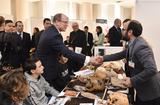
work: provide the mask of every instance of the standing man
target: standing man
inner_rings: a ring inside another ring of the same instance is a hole
[[[79,26],[77,22],[73,22],[75,23],[72,23],[72,27],[73,31],[70,33],[70,37],[69,41],[70,45],[74,47],[75,50],[77,48],[75,47],[80,47],[82,49],[81,53],[84,54],[85,54],[85,49],[86,51],[85,47],[86,49],[86,37],[85,32],[79,29]]]
[[[79,54],[77,54],[70,50],[64,45],[62,36],[60,32],[61,32],[65,31],[68,26],[68,21],[69,21],[67,16],[61,13],[57,13],[53,18],[53,26],[49,27],[48,29],[44,31],[40,39],[37,49],[36,53],[42,62],[43,65],[45,70],[44,71],[44,76],[47,81],[53,86],[56,85],[54,80],[57,79],[59,71],[58,69],[59,61],[58,62],[59,53],[61,53],[66,57],[75,61],[75,62],[79,62],[81,64],[87,64],[89,61],[91,64],[98,65],[101,63],[98,63],[96,59],[92,57],[86,56]]]
[[[20,43],[20,49],[19,47],[20,53],[19,57],[20,55],[21,57],[21,64],[23,64],[28,57],[29,59],[29,52],[31,48],[32,43],[31,42],[30,34],[26,32],[23,31],[24,27],[23,23],[21,22],[23,21],[17,21],[15,24],[17,32],[17,35],[20,37],[18,39]]]
[[[132,20],[129,24],[127,29],[125,31],[125,36],[129,41],[129,43],[128,48],[121,52],[115,54],[103,56],[101,60],[106,61],[120,60],[121,59],[126,58],[128,63],[128,68],[130,72],[130,77],[126,77],[123,84],[127,87],[131,88],[132,86],[136,91],[136,100],[134,105],[160,105],[160,74],[157,69],[155,61],[153,52],[151,48],[145,40],[141,37],[142,31],[142,24],[135,20]]]
[[[91,50],[93,46],[93,37],[92,33],[88,32],[89,29],[87,25],[86,27],[85,25],[84,30],[86,37],[86,42],[87,46],[86,44],[86,50],[85,55],[90,56],[92,56],[92,54]]]
[[[121,40],[122,38],[121,27],[120,29],[121,25],[121,20],[119,19],[115,19],[114,23],[114,27],[113,25],[109,30],[108,36],[110,44],[110,46],[122,46]]]
[[[44,29],[42,30],[38,33],[37,34],[36,36],[35,34],[35,47],[37,48],[39,41],[41,36],[44,31],[44,30],[49,29],[47,28],[51,26],[51,20],[48,18],[44,18],[43,23]]]

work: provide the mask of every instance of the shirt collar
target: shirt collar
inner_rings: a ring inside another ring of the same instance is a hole
[[[18,36],[19,34],[23,35],[23,32],[19,32],[17,31]]]

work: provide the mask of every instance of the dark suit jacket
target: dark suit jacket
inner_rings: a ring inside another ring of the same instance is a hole
[[[41,36],[44,31],[45,30],[42,30],[36,34],[35,37],[35,48],[37,48],[39,41]]]
[[[21,53],[20,53],[22,48],[21,44],[22,45],[20,40],[18,39],[20,39],[18,34],[16,33],[5,33],[4,37],[4,41],[5,45],[2,53],[2,60],[4,64],[4,66],[10,65],[11,66],[15,68],[16,68],[20,67],[21,61]]]
[[[9,44],[10,42],[11,44],[11,51],[9,57],[9,61],[12,66],[16,68],[20,66],[20,64],[23,64],[28,57],[29,59],[29,51],[31,47],[31,45],[30,34],[25,32],[23,32],[23,38],[19,37],[21,36],[16,33],[14,33],[10,34]]]
[[[90,46],[90,48],[92,48],[94,43],[93,42],[93,37],[92,33],[88,32],[88,42]]]
[[[43,33],[40,38],[40,39],[37,49],[36,53],[42,62],[42,63],[44,67],[44,76],[46,79],[47,80],[52,80],[56,79],[58,74],[60,71],[58,69],[58,63],[59,63],[58,61],[59,53],[61,53],[66,57],[73,60],[78,62],[82,64],[83,64],[85,60],[85,56],[80,54],[77,54],[70,50],[64,45],[62,36],[61,35],[55,27],[56,26],[52,26],[50,27],[46,30]]]
[[[108,32],[109,38],[110,46],[122,46],[122,44],[120,42],[121,38],[122,40],[122,35],[121,30],[119,27],[117,30],[115,26],[111,27],[109,30],[109,34]]]
[[[22,63],[24,63],[27,58],[28,60],[29,56],[29,52],[31,48],[32,44],[31,40],[30,35],[29,33],[23,32],[23,37],[21,45],[22,43]]]
[[[129,55],[129,59],[133,58],[132,59],[133,63],[134,61],[135,66],[134,68],[130,67],[129,66],[129,70],[131,75],[131,81],[133,86],[136,90],[137,92],[137,96],[143,101],[147,101],[155,99],[159,97],[160,97],[160,74],[157,69],[154,57],[152,50],[145,40],[143,38],[139,37],[137,38],[132,51]],[[122,52],[110,55],[105,55],[104,57],[104,61],[108,61],[119,60],[125,58],[126,56],[127,51],[126,50],[122,51]],[[132,57],[130,56],[133,55]]]
[[[77,47],[82,47],[82,53],[85,54],[86,41],[86,37],[85,32],[79,29],[79,30],[75,32],[76,31],[73,31],[70,33],[70,37],[69,41],[70,45],[74,47],[74,48]]]

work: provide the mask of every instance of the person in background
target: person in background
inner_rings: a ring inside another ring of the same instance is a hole
[[[96,32],[98,37],[98,41],[97,39],[94,44],[97,46],[103,46],[104,40],[105,35],[104,34],[101,26],[97,26],[96,28]]]
[[[12,33],[14,30],[14,24],[12,20],[5,20],[5,24],[4,31],[7,33]]]
[[[35,48],[36,47],[35,38],[36,36],[39,32],[39,28],[38,27],[34,27],[33,29],[32,42],[32,48]]]
[[[22,70],[18,69],[14,70],[12,70],[0,76],[0,105],[23,105],[23,103],[24,99],[28,96],[29,92],[29,89],[28,84],[25,78]]]
[[[87,43],[86,48],[85,55],[90,56],[92,56],[92,54],[91,50],[93,46],[93,37],[92,33],[88,32],[89,29],[87,25],[86,27],[85,25],[84,30],[86,37],[86,45]]]
[[[45,18],[44,17],[43,22],[44,29],[42,30],[38,33],[37,34],[35,37],[35,48],[37,48],[39,41],[41,36],[44,31],[44,30],[48,29],[51,25],[51,20],[49,18]]]
[[[64,42],[65,45],[68,46],[69,46],[69,36],[67,36],[65,41]]]
[[[14,27],[13,29],[14,24],[12,20],[5,20],[5,26],[4,31],[5,31],[2,38],[3,47],[1,51],[2,51],[2,60],[1,58],[2,66],[5,67],[10,66],[12,68],[19,68],[20,66],[20,59],[18,51],[18,49],[20,45],[18,45],[19,41],[17,40],[17,36],[18,37],[16,33],[14,32],[13,31]]]
[[[133,105],[160,105],[160,74],[157,69],[156,63],[155,61],[153,52],[150,46],[149,45],[141,36],[143,29],[143,28],[140,22],[136,20],[131,20],[129,23],[128,27],[125,30],[125,36],[128,41],[129,39],[129,43],[127,48],[122,51],[121,52],[109,55],[105,55],[100,59],[99,57],[99,62],[104,61],[111,61],[123,59],[125,58],[127,60],[128,66],[128,70],[130,74],[130,76],[124,78],[124,82],[123,83],[126,87],[131,88],[133,87],[136,91],[136,97],[135,104]]]
[[[49,100],[49,99],[46,95],[46,94],[51,95],[56,97],[59,93],[59,92],[54,89],[54,88],[50,86],[48,82],[46,81],[42,75],[44,71],[43,72],[44,67],[42,65],[41,61],[34,55],[32,55],[25,63],[23,66],[23,70],[25,71],[25,76],[28,82],[29,86],[29,95],[26,100],[26,102],[25,100],[26,105],[49,105],[47,104]]]
[[[96,32],[98,33],[96,33],[98,37],[97,38],[94,43],[95,46],[103,46],[104,42],[105,36],[104,34],[101,26],[97,26],[96,28]],[[104,50],[103,49],[99,49],[99,51],[97,55],[102,55],[100,56],[104,55]]]
[[[22,65],[25,61],[25,60],[29,58],[29,52],[31,48],[31,41],[30,34],[26,32],[22,31],[24,30],[24,26],[22,22],[23,21],[17,21],[15,24],[17,32],[16,32],[19,37],[18,38],[20,46],[19,53],[20,51],[19,55],[20,54],[19,56],[21,56],[21,60],[20,58],[21,61],[20,61]]]
[[[115,19],[114,21],[114,25],[109,29],[108,36],[110,44],[110,46],[122,46],[121,39],[122,41],[122,34],[120,26],[121,28],[121,20],[119,19]]]
[[[69,41],[70,45],[73,46],[74,50],[75,50],[75,52],[77,47],[82,49],[81,52],[81,53],[85,55],[86,49],[85,50],[86,46],[86,37],[85,32],[80,29],[79,28],[79,24],[77,22],[73,22],[72,24],[72,28],[73,30],[74,31],[70,32],[70,36]]]

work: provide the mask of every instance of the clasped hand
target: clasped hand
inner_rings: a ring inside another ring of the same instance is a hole
[[[92,64],[94,66],[99,66],[103,64],[103,56],[93,56],[95,57],[91,57],[90,60],[90,64]]]

